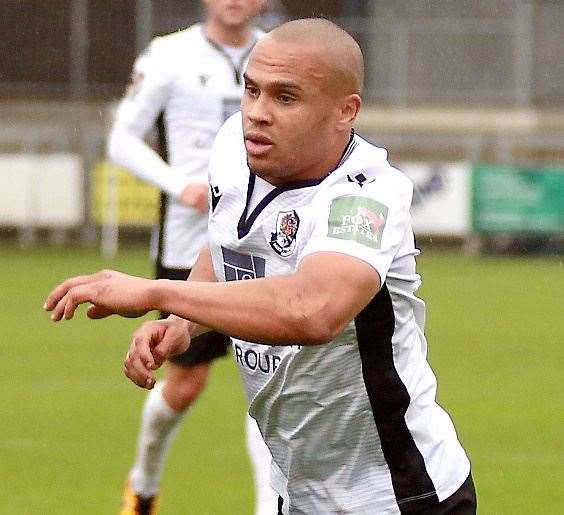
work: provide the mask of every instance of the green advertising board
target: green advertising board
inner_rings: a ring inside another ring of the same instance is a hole
[[[528,234],[543,233],[564,233],[564,169],[548,168],[536,169],[508,166],[480,165],[473,168],[472,218],[474,231],[481,233],[507,232]]]

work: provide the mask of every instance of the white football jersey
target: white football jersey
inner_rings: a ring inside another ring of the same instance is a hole
[[[256,29],[252,43],[234,60],[229,51],[208,40],[201,24],[196,24],[187,29],[153,40],[148,49],[135,63],[133,83],[118,109],[115,123],[123,125],[140,137],[144,137],[154,126],[159,115],[163,115],[167,160],[173,166],[181,166],[187,182],[206,182],[208,162],[213,141],[220,127],[229,116],[238,111],[243,90],[241,75],[251,49],[261,32]],[[207,217],[194,209],[185,207],[173,198],[167,198],[161,224],[159,256],[162,265],[169,268],[188,268],[193,265],[201,248],[206,244]]]
[[[321,251],[337,252],[359,258],[378,270],[383,287],[366,308],[329,344],[317,346],[268,346],[234,339],[234,356],[244,379],[252,417],[256,419],[273,457],[273,487],[283,497],[285,514],[395,514],[430,507],[455,493],[470,473],[470,464],[448,415],[435,401],[436,379],[426,359],[427,345],[424,334],[425,304],[414,295],[421,282],[415,268],[416,251],[409,213],[412,194],[412,182],[387,162],[387,152],[353,134],[339,166],[327,178],[283,185],[268,192],[251,212],[248,208],[256,179],[247,166],[240,114],[236,114],[219,131],[210,163],[211,205],[209,235],[214,269],[219,280],[239,280],[292,274],[305,256]]]

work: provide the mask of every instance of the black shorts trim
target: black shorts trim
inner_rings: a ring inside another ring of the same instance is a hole
[[[189,367],[204,363],[209,363],[217,359],[225,356],[228,352],[228,348],[230,344],[230,337],[217,332],[213,331],[201,335],[193,339],[188,350],[184,353],[169,359],[169,361],[181,366]]]
[[[193,339],[189,348],[186,352],[170,359],[169,361],[181,366],[189,367],[204,363],[209,363],[216,359],[227,355],[231,339],[227,336],[217,332],[212,331],[201,335]],[[164,267],[157,261],[156,268],[156,279],[182,280],[186,280],[191,272],[191,269],[177,269]],[[168,317],[170,313],[161,312],[158,318],[163,319]]]
[[[191,270],[190,268],[171,268],[163,266],[160,262],[157,262],[155,268],[155,278],[158,279],[181,280],[186,280],[190,274]]]
[[[475,488],[471,473],[469,476],[457,491],[449,497],[438,504],[437,506],[427,509],[420,513],[420,515],[475,515],[477,512],[477,501]]]

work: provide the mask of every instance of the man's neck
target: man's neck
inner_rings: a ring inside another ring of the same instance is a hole
[[[226,26],[212,19],[210,19],[205,22],[204,29],[207,37],[217,44],[235,47],[243,47],[250,42],[252,33],[250,25],[243,25],[239,27],[232,27]]]
[[[309,180],[323,178],[329,175],[338,167],[348,148],[352,137],[352,132],[348,132],[343,134],[337,138],[334,145],[331,146],[336,150],[327,153],[325,159],[320,159],[316,166],[307,173],[302,175],[303,180]]]
[[[346,152],[354,133],[351,131],[337,138],[334,147],[336,150],[327,154],[327,157],[317,162],[316,165],[305,170],[299,170],[296,174],[292,175],[274,176],[265,174],[258,171],[253,171],[253,173],[267,182],[276,187],[283,186],[284,184],[322,179],[328,176],[338,167]]]

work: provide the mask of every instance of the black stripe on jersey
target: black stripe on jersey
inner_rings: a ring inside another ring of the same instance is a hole
[[[159,224],[158,242],[156,264],[159,271],[162,267],[162,260],[164,249],[164,244],[165,232],[164,227],[168,205],[168,197],[162,190],[160,193]],[[164,121],[164,116],[161,112],[156,122],[157,136],[157,152],[164,161],[168,163],[168,149],[165,124]]]
[[[326,177],[307,180],[291,182],[277,187],[267,194],[259,203],[247,219],[249,205],[254,188],[256,177],[254,173],[250,172],[247,193],[245,208],[241,216],[237,226],[239,239],[245,237],[249,232],[254,222],[261,212],[279,195],[286,191],[303,188],[315,186],[321,183]]]
[[[355,319],[355,324],[365,386],[371,406],[383,453],[389,468],[396,499],[401,513],[411,513],[434,506],[439,502],[433,482],[427,472],[423,458],[414,441],[405,420],[405,415],[411,400],[407,390],[394,366],[392,340],[395,324],[395,318],[391,298],[385,282],[380,291]]]

